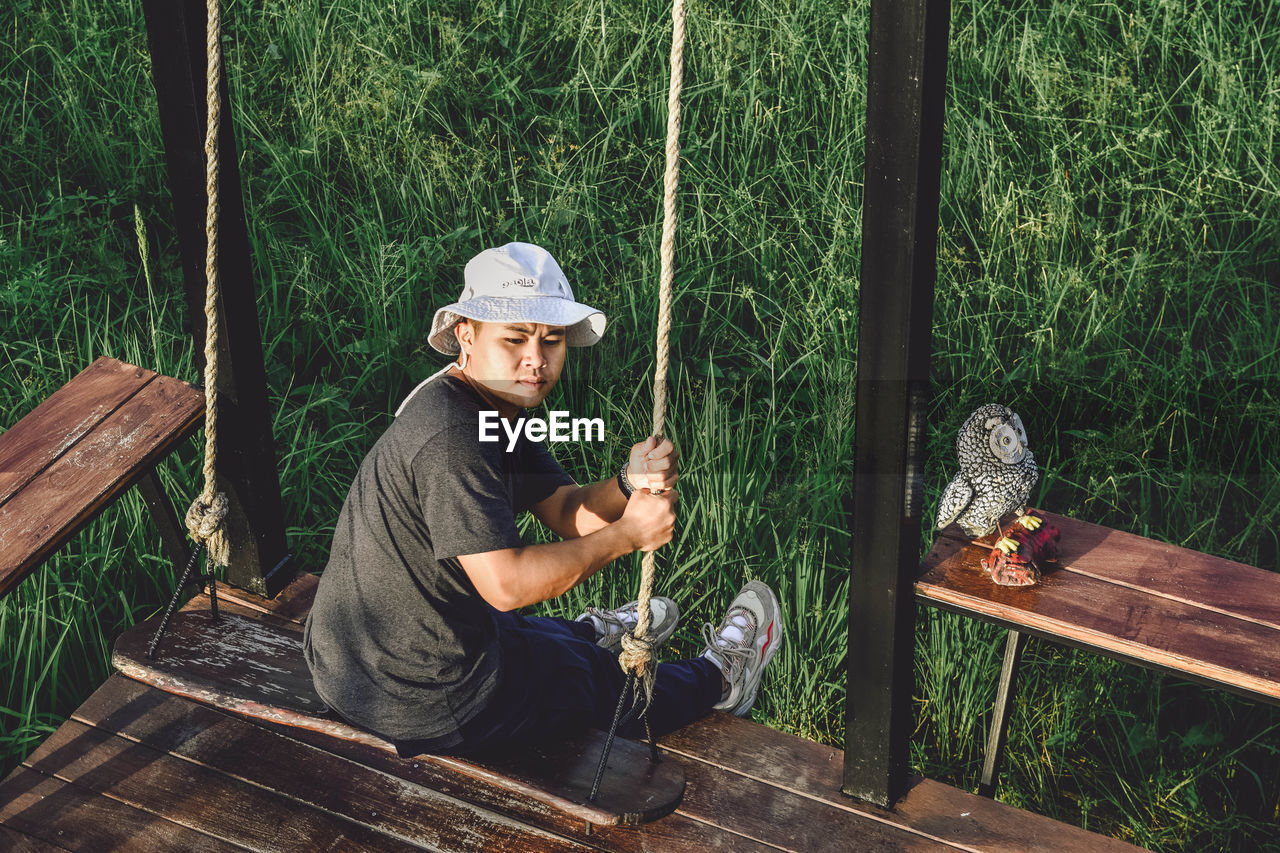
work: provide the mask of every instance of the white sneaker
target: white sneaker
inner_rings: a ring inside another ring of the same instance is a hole
[[[598,645],[616,654],[621,651],[621,639],[623,635],[633,630],[638,622],[638,601],[633,601],[615,610],[604,610],[591,606],[574,621],[589,622],[596,631]],[[655,647],[663,645],[674,632],[679,620],[678,606],[670,598],[655,596],[650,599],[650,633],[654,637]]]
[[[754,704],[763,670],[781,645],[783,636],[783,623],[777,598],[768,586],[758,581],[751,581],[745,585],[730,605],[720,626],[713,632],[710,622],[703,625],[703,635],[708,645],[703,654],[720,668],[729,687],[723,698],[713,707],[744,717]]]

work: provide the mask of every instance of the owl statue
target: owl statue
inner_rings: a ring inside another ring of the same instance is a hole
[[[1017,414],[1001,404],[987,404],[978,408],[958,431],[957,443],[960,471],[948,485],[941,499],[936,526],[940,530],[955,520],[969,537],[980,537],[996,530],[1000,519],[1009,512],[1017,511],[1024,526],[1034,530],[1036,518],[1025,514],[1026,503],[1038,478],[1038,473],[1022,422]]]

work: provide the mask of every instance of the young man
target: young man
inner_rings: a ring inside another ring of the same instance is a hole
[[[338,714],[394,743],[401,755],[433,753],[472,754],[592,726],[607,728],[626,679],[616,660],[622,634],[637,622],[635,602],[613,612],[591,608],[576,620],[520,616],[515,610],[561,595],[622,555],[659,548],[673,537],[679,457],[670,439],[637,442],[617,477],[579,487],[543,446],[510,428],[546,398],[561,374],[568,346],[589,346],[599,341],[606,322],[601,312],[576,302],[565,275],[548,252],[532,244],[512,243],[480,253],[466,265],[461,299],[437,311],[429,340],[434,349],[461,358],[414,389],[362,463],[340,514],[328,563],[306,624],[304,651],[318,693]],[[718,630],[704,626],[707,648],[699,658],[660,664],[648,717],[655,735],[674,730],[718,707],[745,716],[754,701],[762,670],[780,646],[783,628],[776,598],[766,585],[751,581],[735,598]],[[517,533],[515,518],[529,510],[563,540],[526,547]],[[671,635],[679,618],[674,601],[656,597],[651,608],[652,632],[661,642]],[[481,441],[482,430],[502,418],[497,441]],[[622,734],[635,737],[644,730],[638,721]]]

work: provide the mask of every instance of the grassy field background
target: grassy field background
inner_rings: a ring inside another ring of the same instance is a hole
[[[1043,473],[1035,504],[1276,571],[1280,514],[1280,165],[1280,5],[1273,0],[953,3],[937,293],[926,517],[954,469],[954,432],[973,407],[996,399],[1021,413]],[[305,568],[322,568],[337,511],[360,459],[412,384],[443,363],[424,341],[434,307],[457,296],[464,261],[483,247],[521,238],[551,247],[583,300],[604,309],[612,324],[603,344],[574,354],[552,406],[606,419],[607,442],[556,449],[579,480],[607,476],[649,420],[669,22],[664,4],[589,0],[445,2],[258,0],[225,5],[227,55],[290,539]],[[663,558],[661,587],[689,616],[671,654],[698,652],[697,622],[714,619],[745,578],[762,577],[782,595],[789,639],[767,679],[755,719],[823,742],[842,743],[848,540],[840,505],[851,475],[868,3],[821,0],[717,4],[690,2],[671,430],[685,454],[681,528]],[[4,0],[0,63],[0,414],[10,424],[101,353],[195,380],[140,4]],[[1012,724],[1000,799],[1162,851],[1280,849],[1280,711],[1093,656],[1031,641]],[[13,767],[105,678],[113,636],[159,608],[174,580],[138,498],[130,495],[0,604],[0,774]],[[975,788],[1003,633],[945,613],[919,613],[913,763],[922,774]],[[546,609],[561,614],[632,598],[639,559],[615,567]],[[197,491],[196,445],[163,475],[182,503]]]

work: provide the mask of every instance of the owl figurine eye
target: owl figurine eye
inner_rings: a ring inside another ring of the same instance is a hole
[[[1011,419],[1010,424],[1023,446],[1029,445],[1027,435],[1019,416],[1015,413]]]
[[[1025,455],[1025,444],[1015,427],[1020,425],[1001,424],[991,431],[989,439],[989,444],[992,451],[999,460],[1006,464],[1015,464],[1021,461]]]

